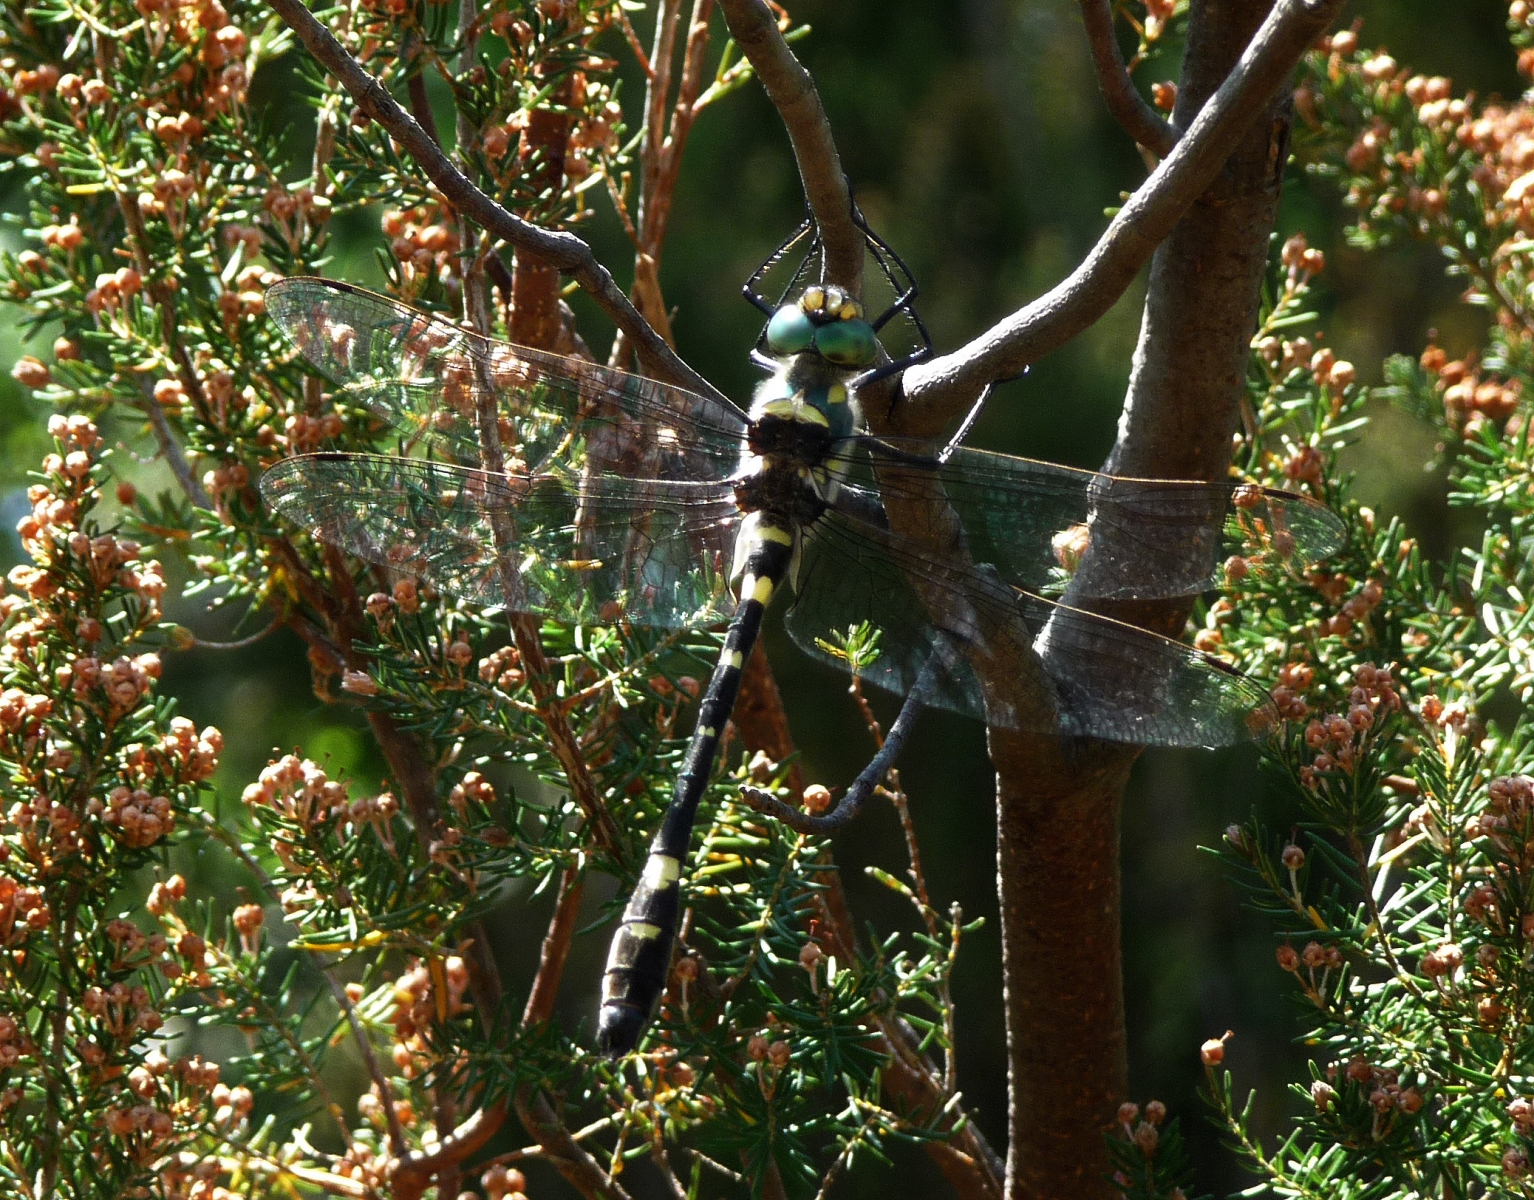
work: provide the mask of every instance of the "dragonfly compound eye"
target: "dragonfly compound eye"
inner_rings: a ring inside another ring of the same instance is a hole
[[[807,351],[815,340],[814,325],[804,311],[797,305],[785,305],[774,314],[767,327],[767,344],[772,353],[779,356],[788,356]]]
[[[825,359],[836,365],[851,367],[869,366],[876,359],[878,348],[877,338],[870,324],[865,320],[854,318],[839,320],[819,326],[814,331],[815,347]]]

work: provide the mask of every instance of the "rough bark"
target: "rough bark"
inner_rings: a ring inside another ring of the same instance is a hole
[[[1032,1200],[1086,1200],[1113,1196],[1103,1135],[1127,1087],[1127,1053],[1120,968],[1119,807],[1135,750],[1097,744],[1064,745],[993,732],[990,749],[998,774],[998,840],[1011,1093],[1007,1196]],[[1255,330],[1288,133],[1288,91],[1284,88],[1244,136],[1214,184],[1195,203],[1153,256],[1142,330],[1117,443],[1105,468],[1120,474],[1219,479],[1229,465],[1251,333]],[[1175,122],[1183,129],[1236,62],[1271,6],[1259,0],[1194,0]],[[1187,619],[1187,601],[1093,606],[1142,625],[1176,633]]]

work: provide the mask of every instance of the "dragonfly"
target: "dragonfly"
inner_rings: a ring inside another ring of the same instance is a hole
[[[748,408],[595,363],[483,337],[450,320],[338,281],[292,277],[267,291],[266,312],[341,401],[376,414],[398,438],[397,454],[316,451],[286,458],[264,472],[261,493],[285,518],[363,559],[470,601],[569,622],[679,629],[727,626],[670,802],[610,945],[596,1032],[599,1049],[614,1057],[636,1050],[669,978],[693,825],[765,611],[779,592],[792,593],[784,623],[798,648],[844,668],[835,635],[861,622],[879,630],[878,657],[858,664],[863,679],[894,694],[1019,730],[1147,745],[1214,747],[1250,739],[1278,719],[1263,688],[1222,661],[1180,643],[1049,597],[1046,591],[1100,599],[1190,596],[1217,583],[1228,552],[1288,570],[1335,552],[1345,533],[1334,513],[1298,494],[1240,483],[1130,479],[959,446],[870,434],[860,412],[857,388],[876,372],[888,310],[871,319],[855,296],[816,282],[773,306],[755,355],[772,368]],[[1047,697],[1039,706],[994,703],[971,659],[1036,653],[1047,666]],[[942,561],[931,545],[957,528],[965,553]]]

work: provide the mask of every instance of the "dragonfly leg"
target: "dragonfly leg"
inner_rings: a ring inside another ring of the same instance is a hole
[[[938,656],[934,654],[925,664],[879,750],[857,778],[832,813],[819,816],[811,815],[791,807],[769,793],[752,787],[741,787],[742,800],[755,810],[777,819],[798,832],[824,834],[838,829],[856,817],[869,796],[882,780],[902,747],[917,716],[924,706],[926,692],[932,681]]]

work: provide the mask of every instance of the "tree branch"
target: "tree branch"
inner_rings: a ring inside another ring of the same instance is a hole
[[[1177,141],[1177,132],[1145,99],[1134,84],[1119,47],[1111,0],[1080,0],[1083,19],[1099,85],[1108,109],[1124,131],[1159,158],[1166,158]]]
[[[905,401],[897,415],[900,433],[932,437],[968,407],[986,384],[1009,378],[1090,326],[1112,307],[1187,209],[1214,181],[1232,151],[1308,49],[1340,9],[1342,0],[1279,0],[1228,75],[1162,163],[1122,207],[1088,257],[1066,280],[955,352],[906,370],[903,380]]]
[[[380,124],[419,165],[453,207],[495,237],[536,256],[572,277],[631,340],[646,370],[655,377],[714,398],[722,398],[718,390],[683,361],[639,313],[584,241],[570,233],[544,230],[513,215],[473,184],[449,159],[379,81],[352,58],[329,31],[317,21],[300,0],[271,0],[272,6],[315,57],[344,86],[363,113]]]
[[[798,61],[784,38],[775,15],[763,0],[718,0],[731,33],[763,85],[791,140],[807,201],[820,232],[824,249],[826,280],[861,296],[864,252],[864,238],[852,220],[852,197],[826,114],[809,73]]]
[[[1008,1039],[1011,1132],[1007,1194],[1105,1200],[1116,1195],[1101,1133],[1128,1089],[1121,950],[1119,814],[1123,787],[1137,752],[1133,747],[1089,743],[1072,746],[992,729],[989,740],[998,778],[998,862]],[[1220,478],[1228,468],[1287,153],[1289,96],[1275,81],[1256,117],[1245,120],[1219,169],[1154,252],[1140,339],[1117,444],[1105,468],[1116,473],[1201,479]],[[1271,13],[1251,0],[1194,0],[1179,92],[1177,126],[1199,114],[1167,163],[1183,154],[1200,123],[1229,99],[1236,78],[1257,73],[1253,55],[1280,54],[1277,30],[1290,29],[1281,52],[1297,58],[1319,27],[1295,32],[1295,0],[1277,0]],[[1175,637],[1186,620],[1190,600],[1108,604],[1078,597],[1068,590],[1066,600]],[[1104,530],[1088,554],[1136,553],[1113,531]],[[1058,628],[1043,639],[1046,665],[1069,632]]]

